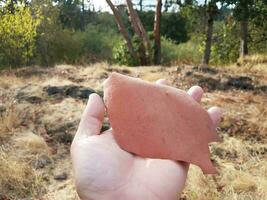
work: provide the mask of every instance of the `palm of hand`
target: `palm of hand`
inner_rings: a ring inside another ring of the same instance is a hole
[[[81,199],[85,200],[89,199],[106,200],[137,200],[141,199],[154,200],[170,200],[178,199],[179,195],[183,189],[187,174],[188,164],[167,160],[142,158],[129,153],[121,149],[113,138],[112,129],[99,134],[104,114],[104,106],[102,101],[97,94],[91,95],[72,145],[71,151],[73,162],[75,180],[77,191]],[[189,90],[189,94],[192,95],[199,102],[203,92],[199,87],[194,87]],[[220,111],[216,108],[208,110],[215,125],[219,122],[220,116]]]

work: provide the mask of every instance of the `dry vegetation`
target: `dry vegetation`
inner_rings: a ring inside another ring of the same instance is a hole
[[[266,56],[255,56],[246,58],[239,62],[238,66],[219,68],[201,68],[189,66],[169,67],[142,67],[130,68],[113,66],[103,63],[85,67],[79,66],[67,66],[63,65],[52,68],[26,68],[10,71],[2,71],[0,77],[0,199],[55,199],[72,200],[77,199],[73,184],[69,151],[70,144],[91,87],[100,94],[102,89],[101,84],[111,71],[115,71],[153,81],[161,78],[165,78],[176,87],[187,89],[194,84],[200,84],[206,92],[203,99],[203,105],[208,108],[213,105],[221,106],[224,110],[224,117],[219,132],[223,139],[222,143],[211,145],[212,158],[219,169],[219,174],[204,176],[197,167],[191,166],[186,187],[181,199],[192,200],[236,199],[241,200],[251,199],[256,200],[267,200],[267,87]]]

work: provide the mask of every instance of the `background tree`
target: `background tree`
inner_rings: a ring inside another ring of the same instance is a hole
[[[125,40],[127,44],[128,48],[129,51],[131,55],[134,59],[138,60],[138,57],[134,49],[132,44],[131,39],[124,25],[117,9],[114,5],[110,0],[106,0],[106,1],[110,7],[113,13],[119,29]]]
[[[17,7],[14,4],[14,10],[11,11],[0,17],[0,66],[18,66],[30,64],[30,59],[33,57],[35,48],[35,41],[37,33],[37,27],[39,23],[39,19],[33,18],[31,12],[29,8]],[[5,8],[10,10],[10,7]]]
[[[206,6],[205,4],[206,20],[206,26],[205,45],[204,54],[202,60],[202,64],[204,65],[208,65],[209,63],[211,50],[212,40],[213,26],[215,18],[218,12],[218,9],[216,3],[217,3],[216,0],[210,0]]]
[[[251,15],[254,9],[255,3],[255,1],[253,0],[226,0],[225,2],[231,5],[231,4],[234,5],[233,12],[233,14],[235,18],[239,23],[240,27],[240,57],[242,57],[246,55],[248,55],[248,39],[249,35],[248,28],[248,23]]]
[[[132,2],[130,0],[126,0],[128,9],[129,17],[130,22],[131,20],[132,27],[136,36],[139,40],[140,44],[138,49],[139,53],[140,63],[142,65],[146,65],[150,64],[149,60],[150,54],[150,46],[151,48],[150,42],[147,35],[146,31],[136,11],[137,10],[134,10]],[[148,53],[148,57],[147,55]]]

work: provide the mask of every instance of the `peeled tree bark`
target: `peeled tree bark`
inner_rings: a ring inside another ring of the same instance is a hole
[[[157,65],[161,64],[161,48],[160,31],[161,13],[162,4],[162,0],[158,0],[157,3],[155,15],[154,24],[154,56],[154,64]]]
[[[241,35],[240,44],[240,57],[244,57],[244,56],[248,55],[248,21],[245,20],[240,22],[240,31]]]
[[[135,9],[134,11],[133,5],[131,0],[126,0],[128,10],[130,19],[133,29],[135,33],[140,39],[142,42],[142,44],[140,46],[140,60],[142,65],[145,65],[150,64],[151,57],[150,52],[151,45],[146,31],[140,19]]]
[[[138,50],[139,54],[140,62],[141,65],[147,65],[148,63],[147,57],[146,54],[146,49],[144,43],[144,39],[143,39],[141,30],[139,26],[138,21],[140,21],[140,20],[137,14],[134,9],[131,1],[130,0],[126,0],[127,4],[127,6],[129,14],[129,19],[130,21],[135,34],[139,39],[141,43]]]
[[[113,3],[109,0],[106,0],[106,1],[110,7],[114,15],[116,22],[118,26],[119,30],[123,36],[127,44],[128,49],[132,57],[136,60],[138,60],[138,57],[135,51],[134,50],[130,37],[123,23],[118,11],[115,7]]]

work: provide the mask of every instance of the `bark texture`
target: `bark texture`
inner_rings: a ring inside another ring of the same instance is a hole
[[[245,21],[241,21],[240,24],[241,39],[240,44],[240,57],[244,57],[244,56],[248,55],[248,22],[244,20]]]
[[[110,0],[106,0],[106,1],[110,7],[114,15],[116,22],[118,26],[119,30],[123,36],[127,44],[128,49],[131,55],[134,59],[138,60],[138,57],[135,51],[134,50],[130,37],[127,31],[125,26],[124,25],[117,9],[114,5]]]

